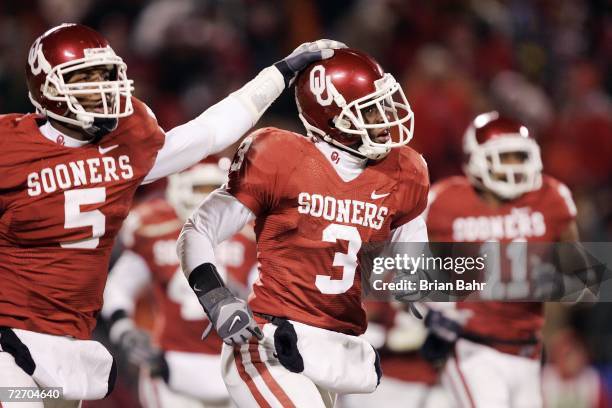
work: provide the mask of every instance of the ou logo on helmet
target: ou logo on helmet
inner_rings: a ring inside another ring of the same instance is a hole
[[[44,71],[45,73],[50,71],[51,67],[44,55],[42,51],[42,45],[41,40],[39,37],[35,42],[30,49],[28,57],[28,63],[31,71],[33,75],[37,75]]]
[[[328,106],[332,103],[333,99],[332,91],[333,85],[331,82],[331,76],[325,74],[325,67],[321,65],[317,65],[311,70],[310,75],[310,89],[313,94],[316,98],[317,102],[322,106]],[[327,94],[325,98],[323,98],[323,94]]]

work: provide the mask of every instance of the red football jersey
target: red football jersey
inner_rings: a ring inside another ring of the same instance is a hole
[[[426,165],[421,156],[408,147],[393,150],[385,159],[368,165],[358,177],[348,182],[343,181],[329,162],[309,138],[287,131],[271,128],[265,128],[255,132],[243,142],[236,155],[229,176],[228,191],[256,214],[255,227],[260,275],[253,288],[249,303],[254,312],[284,317],[318,327],[354,335],[363,333],[366,326],[366,316],[361,304],[361,286],[358,256],[364,244],[386,241],[390,236],[390,231],[418,216],[425,208],[429,184]]]
[[[557,242],[575,216],[576,210],[569,189],[558,181],[550,177],[544,176],[541,188],[494,208],[481,199],[466,177],[452,177],[436,183],[432,188],[427,216],[427,224],[431,242],[473,242],[496,241],[506,243],[515,240],[526,240],[530,242]],[[457,308],[473,310],[473,315],[467,323],[466,330],[477,335],[509,340],[525,340],[539,337],[543,322],[543,304],[534,302],[457,302]]]
[[[41,134],[38,127],[43,118],[33,114],[15,114],[0,116],[0,220],[0,325],[52,334],[73,336],[82,339],[89,338],[101,307],[110,254],[114,239],[127,215],[136,189],[153,166],[158,152],[164,144],[164,134],[148,109],[142,102],[133,99],[134,112],[131,116],[121,119],[117,129],[104,137],[100,143],[73,148],[54,143]]]

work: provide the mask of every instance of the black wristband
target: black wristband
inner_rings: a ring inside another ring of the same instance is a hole
[[[204,263],[195,268],[191,273],[188,279],[190,287],[192,288],[198,297],[199,297],[213,290],[222,287],[226,287],[216,268],[212,263]]]
[[[295,71],[291,69],[285,60],[282,60],[274,64],[274,65],[280,72],[283,75],[285,84],[285,88],[287,88],[288,87],[291,80],[294,76],[295,75]]]

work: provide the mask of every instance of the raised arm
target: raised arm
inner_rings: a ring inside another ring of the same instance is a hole
[[[344,44],[331,40],[319,40],[315,42],[302,44],[287,57],[262,71],[252,80],[239,89],[209,108],[196,118],[167,132],[164,145],[158,153],[154,166],[145,178],[143,184],[149,183],[190,167],[209,155],[217,153],[237,142],[259,119],[277,97],[291,84],[297,73],[313,62],[331,57],[335,48],[345,47]]]

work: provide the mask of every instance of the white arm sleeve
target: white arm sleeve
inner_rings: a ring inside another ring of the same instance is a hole
[[[122,254],[113,267],[109,275],[104,292],[104,304],[101,313],[103,318],[109,319],[114,312],[118,310],[125,310],[129,316],[133,313],[136,299],[142,289],[151,283],[151,273],[144,259],[136,253],[130,250],[126,250]]]
[[[251,127],[255,125],[263,113],[282,92],[285,86],[282,74],[273,66],[260,71],[259,75],[239,89],[205,111],[196,118],[167,132],[164,145],[158,153],[156,160],[152,168],[144,179],[142,184],[146,184],[183,170],[197,163],[207,156],[218,153],[238,141]]]
[[[204,263],[215,263],[214,248],[221,242],[229,238],[241,230],[247,223],[255,218],[254,213],[223,188],[219,188],[209,195],[187,221],[182,230],[177,245],[177,250],[183,271],[187,278],[196,267]]]

